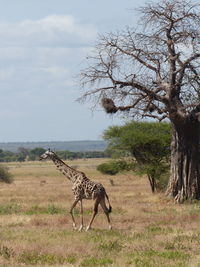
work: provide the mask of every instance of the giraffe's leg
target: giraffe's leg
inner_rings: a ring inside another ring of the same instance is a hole
[[[83,207],[82,200],[80,200],[80,220],[81,218],[80,222],[80,226],[79,230],[80,232],[83,228]]]
[[[77,204],[79,200],[75,200],[71,207],[70,212],[72,218],[73,224],[73,228],[76,229],[76,225],[75,220],[73,214],[73,210]]]
[[[111,220],[110,222],[109,212],[107,207],[105,203],[105,198],[103,198],[102,200],[101,198],[100,204],[106,216],[108,221],[110,231],[112,229]]]
[[[86,229],[87,232],[90,228],[91,230],[91,226],[92,224],[94,219],[98,212],[98,206],[100,202],[100,199],[98,198],[96,198],[94,204],[93,214],[91,219]]]

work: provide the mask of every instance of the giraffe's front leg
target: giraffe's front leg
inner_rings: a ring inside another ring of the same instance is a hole
[[[71,207],[70,212],[72,219],[73,223],[73,227],[76,231],[76,228],[77,230],[75,220],[73,214],[73,210],[77,204],[79,200],[75,200]]]

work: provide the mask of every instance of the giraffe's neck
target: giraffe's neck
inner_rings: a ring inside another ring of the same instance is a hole
[[[56,166],[58,170],[62,172],[62,174],[66,176],[70,181],[75,182],[78,176],[80,176],[81,172],[77,171],[63,162],[62,160],[57,157],[53,157],[52,160]]]

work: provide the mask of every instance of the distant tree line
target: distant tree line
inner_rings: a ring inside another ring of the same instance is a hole
[[[17,152],[5,151],[1,149],[0,150],[0,162],[13,162],[34,161],[38,160],[40,155],[44,153],[46,150],[40,147],[32,149],[26,149],[22,147],[20,147]],[[110,153],[106,151],[98,151],[78,152],[74,152],[66,150],[67,151],[57,151],[56,154],[64,160],[70,160],[82,158],[101,158],[110,157]]]

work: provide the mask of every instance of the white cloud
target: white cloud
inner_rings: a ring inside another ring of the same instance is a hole
[[[38,90],[35,88],[42,88],[43,90],[51,88],[57,89],[70,87],[69,92],[74,84],[73,76],[78,73],[81,62],[90,48],[91,44],[96,39],[96,29],[91,25],[81,23],[70,15],[50,15],[38,20],[26,20],[14,23],[0,21],[0,59],[1,63],[0,70],[0,88],[1,92],[5,91],[10,92],[16,90],[20,91],[29,90]]]
[[[69,15],[50,15],[46,17],[39,20],[27,20],[16,23],[2,22],[0,20],[0,36],[1,42],[0,46],[66,46],[83,46],[87,45],[92,41],[93,41],[97,33],[95,28],[91,25],[83,24],[75,20],[73,16]]]

